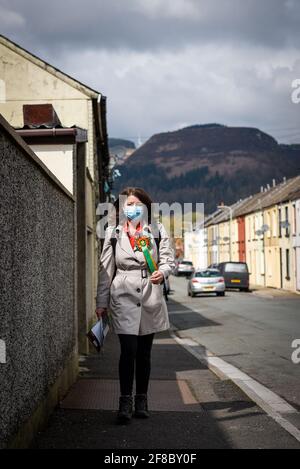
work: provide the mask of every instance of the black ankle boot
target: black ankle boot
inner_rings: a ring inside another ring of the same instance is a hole
[[[128,395],[129,396],[125,395],[124,396],[120,396],[119,401],[118,421],[124,423],[126,423],[130,421],[132,416],[133,408],[133,401],[132,396]]]
[[[147,418],[150,416],[148,410],[147,394],[138,394],[136,395],[135,396],[135,411],[134,416],[140,418]]]

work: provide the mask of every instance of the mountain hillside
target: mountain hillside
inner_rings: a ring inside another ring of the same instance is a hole
[[[126,161],[129,156],[131,156],[135,149],[136,148],[134,142],[128,140],[115,138],[109,138],[108,141],[110,155],[116,158],[118,165],[122,164]]]
[[[271,184],[273,179],[281,181],[284,176],[288,178],[300,174],[300,145],[281,145],[271,136],[256,128],[230,127],[218,124],[207,124],[187,127],[176,131],[157,134],[153,136],[143,145],[133,152],[120,168],[122,176],[116,180],[114,190],[115,195],[126,185],[140,186],[147,190],[156,202],[204,202],[206,214],[212,212],[221,201],[229,205],[239,199],[259,191],[262,185]]]

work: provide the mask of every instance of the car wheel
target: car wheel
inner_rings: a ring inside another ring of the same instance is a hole
[[[224,297],[225,296],[225,292],[217,292],[217,296],[223,296]]]
[[[191,292],[191,297],[194,298],[195,297],[195,293],[193,292]]]

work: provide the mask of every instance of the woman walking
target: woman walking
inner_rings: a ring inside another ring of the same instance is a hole
[[[116,213],[116,225],[107,227],[100,260],[96,305],[96,313],[98,317],[110,310],[113,329],[119,338],[121,352],[119,362],[120,395],[118,417],[119,422],[129,422],[133,413],[133,385],[135,376],[136,385],[134,417],[149,418],[147,395],[151,365],[151,351],[154,333],[169,329],[168,309],[163,294],[163,283],[168,277],[175,265],[174,252],[170,245],[169,237],[163,225],[159,222],[151,223],[152,217],[152,200],[142,188],[128,187],[121,192],[122,203],[119,198],[115,203]],[[116,238],[114,247],[112,242],[114,234]],[[159,250],[156,242],[155,237],[159,239]],[[158,229],[161,234],[158,238]]]

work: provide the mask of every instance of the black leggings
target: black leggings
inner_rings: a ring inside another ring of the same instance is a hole
[[[121,347],[121,353],[119,363],[119,374],[121,395],[131,395],[133,391],[134,370],[135,371],[136,383],[136,394],[147,394],[151,367],[151,350],[153,341],[154,333],[153,334],[143,335],[141,336],[125,334],[118,334]]]

